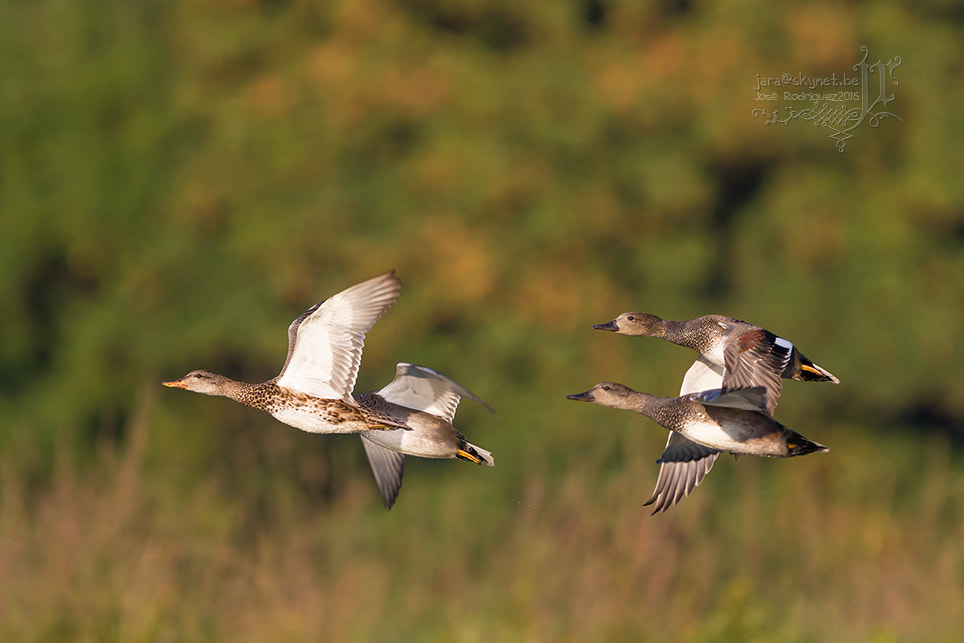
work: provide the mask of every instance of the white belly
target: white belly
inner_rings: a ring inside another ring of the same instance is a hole
[[[708,417],[704,416],[705,420],[691,421],[681,432],[684,436],[697,443],[719,450],[737,454],[748,454],[760,456],[781,457],[787,456],[786,441],[776,422],[769,426],[765,424],[729,423],[725,432],[718,424]],[[741,410],[734,413],[743,413]]]
[[[269,412],[273,417],[283,423],[310,433],[325,434],[337,433],[342,434],[370,431],[371,427],[361,420],[347,420],[339,422],[330,422],[326,420],[324,414],[319,414],[315,409],[301,407],[279,409]]]
[[[697,421],[689,423],[684,430],[680,432],[685,437],[695,442],[718,450],[737,453],[746,452],[747,445],[743,442],[736,440],[720,428],[718,424],[707,418],[703,421]]]
[[[421,432],[417,430],[389,430],[385,431],[371,431],[364,436],[374,443],[385,448],[409,455],[428,458],[451,458],[455,457],[456,448],[453,441],[451,445],[437,439],[429,439]]]

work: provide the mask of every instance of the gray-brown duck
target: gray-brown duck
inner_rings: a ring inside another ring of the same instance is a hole
[[[766,393],[762,387],[735,389],[716,389],[670,398],[635,391],[619,383],[604,382],[583,393],[567,396],[572,400],[592,402],[610,407],[636,411],[652,419],[686,441],[669,441],[662,457],[682,461],[693,461],[697,466],[666,470],[677,476],[684,473],[686,477],[665,481],[661,472],[656,491],[646,505],[657,502],[654,512],[664,511],[692,491],[709,469],[705,467],[707,450],[715,454],[722,451],[738,455],[754,455],[768,457],[791,457],[816,452],[827,452],[829,448],[808,439],[774,420],[766,410]]]
[[[761,327],[735,318],[718,315],[709,315],[685,321],[664,320],[652,314],[633,312],[625,312],[609,323],[593,325],[593,328],[634,336],[658,337],[695,350],[700,354],[684,376],[679,395],[685,395],[713,389],[764,386],[767,394],[767,411],[772,415],[778,403],[783,379],[840,383],[836,377],[807,358],[792,343]],[[651,501],[664,509],[690,493],[712,468],[720,452],[690,441],[680,433],[670,432],[662,458],[659,477]],[[677,491],[686,482],[682,496]]]
[[[718,378],[722,377],[722,387],[729,389],[762,386],[766,389],[768,410],[772,413],[779,399],[783,379],[839,383],[836,377],[810,360],[789,341],[757,325],[737,319],[720,315],[709,315],[685,321],[664,320],[655,315],[635,312],[625,312],[609,323],[593,325],[593,328],[627,335],[657,337],[697,351],[699,356],[684,378],[684,391],[689,392],[719,388]]]
[[[460,399],[464,397],[480,404],[494,414],[489,405],[455,381],[427,367],[399,362],[396,369],[396,376],[389,384],[379,390],[354,396],[360,406],[403,423],[407,428],[387,431],[373,431],[360,434],[366,453],[386,508],[390,509],[398,496],[402,480],[406,455],[438,459],[455,458],[492,467],[495,463],[491,453],[471,443],[453,426],[454,418]]]

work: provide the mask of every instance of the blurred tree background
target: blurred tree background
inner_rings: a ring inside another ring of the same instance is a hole
[[[964,118],[964,10],[951,1],[819,2],[807,4],[587,1],[564,3],[429,0],[281,1],[38,0],[0,5],[0,639],[21,641],[416,640],[957,641],[964,608],[964,433],[964,365],[959,328],[964,312]],[[392,267],[403,279],[402,297],[369,334],[357,390],[381,387],[401,360],[428,365],[464,383],[500,411],[496,420],[466,401],[455,422],[471,440],[496,454],[495,470],[411,459],[399,503],[384,512],[356,437],[309,436],[227,401],[160,389],[159,382],[204,367],[252,382],[274,376],[284,360],[287,323],[317,301]],[[665,432],[645,418],[564,400],[606,379],[658,394],[675,394],[693,353],[666,343],[591,331],[626,309],[680,320],[712,312],[746,318],[785,335],[841,380],[840,386],[787,383],[776,418],[834,450],[796,460],[723,459],[691,498],[657,518],[640,506],[654,485]],[[841,154],[825,130],[802,120],[770,126],[754,116],[757,76],[852,74],[864,45],[871,61],[901,58],[889,110],[901,117],[859,127]]]

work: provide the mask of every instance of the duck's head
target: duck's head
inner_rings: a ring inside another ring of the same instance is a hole
[[[604,382],[596,385],[591,389],[582,393],[568,395],[566,399],[596,403],[606,406],[619,407],[625,406],[629,399],[639,395],[637,392],[622,384],[611,382]]]
[[[611,322],[593,325],[594,329],[614,332],[620,334],[639,336],[662,337],[665,333],[666,322],[658,316],[646,313],[632,312],[624,312]]]
[[[205,370],[196,370],[189,373],[182,378],[174,381],[162,382],[164,386],[184,389],[209,395],[221,396],[225,395],[225,392],[232,380],[222,375]]]

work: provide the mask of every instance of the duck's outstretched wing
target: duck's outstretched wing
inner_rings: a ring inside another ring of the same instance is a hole
[[[723,367],[715,365],[701,355],[694,362],[685,374],[680,391],[681,396],[706,390],[715,389],[720,389],[723,385],[723,377],[724,371]]]
[[[377,392],[388,402],[441,417],[452,424],[460,399],[464,397],[478,403],[495,415],[495,412],[486,402],[453,380],[427,367],[405,363],[398,363],[396,370],[396,376],[391,382]]]
[[[401,283],[391,271],[351,287],[317,304],[292,322],[288,329],[289,341],[288,355],[284,366],[275,380],[278,385],[319,398],[340,399],[355,406],[351,396],[361,359],[365,335],[384,312],[398,299]]]
[[[374,444],[363,432],[360,436],[386,509],[391,509],[399,493],[404,472],[405,454]]]
[[[705,476],[711,469],[720,452],[716,450],[694,442],[676,432],[671,432],[660,460],[660,471],[654,492],[644,506],[655,504],[653,514],[663,511],[676,504],[684,497],[689,495],[702,481]]]
[[[748,325],[748,329],[740,325],[734,325],[727,339],[724,354],[725,371],[722,386],[726,388],[764,387],[767,395],[766,410],[771,416],[778,403],[782,386],[782,376],[789,363],[794,350],[792,343],[764,329]]]
[[[769,416],[767,409],[768,399],[766,389],[761,386],[733,389],[724,388],[707,390],[685,396],[706,406],[714,406],[752,411]]]

